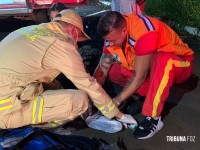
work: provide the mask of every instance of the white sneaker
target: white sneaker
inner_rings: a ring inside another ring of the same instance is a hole
[[[94,129],[103,131],[109,133],[115,133],[121,131],[123,127],[121,123],[119,121],[115,120],[110,120],[104,116],[102,116],[98,114],[97,115],[89,116],[88,117],[86,120],[86,122],[88,126],[89,127]]]

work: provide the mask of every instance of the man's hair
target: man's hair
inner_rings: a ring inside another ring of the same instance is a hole
[[[67,9],[64,4],[57,2],[59,3],[56,3],[52,4],[48,11],[48,13],[49,15],[51,11],[58,11],[59,12],[65,9]]]
[[[118,12],[114,11],[108,11],[107,13],[100,18],[97,28],[97,32],[103,37],[107,35],[112,31],[114,30],[112,29],[119,29],[119,30],[125,26],[126,25],[126,21],[124,17]]]

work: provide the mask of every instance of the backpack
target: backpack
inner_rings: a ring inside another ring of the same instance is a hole
[[[57,134],[44,130],[40,128],[28,127],[23,127],[21,128],[13,129],[1,130],[0,133],[0,150],[21,150],[19,149],[28,150],[102,150],[109,149],[109,144],[106,142],[100,139],[84,137],[85,136],[71,135],[61,135]]]

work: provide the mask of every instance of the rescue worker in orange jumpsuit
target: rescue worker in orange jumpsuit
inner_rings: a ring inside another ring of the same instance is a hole
[[[169,94],[169,90],[172,85],[183,82],[189,78],[192,73],[194,56],[193,52],[180,38],[171,28],[162,22],[154,18],[141,15],[129,14],[131,15],[121,15],[120,13],[113,11],[109,11],[100,18],[97,30],[100,35],[104,38],[105,42],[102,56],[98,65],[93,75],[102,86],[103,84],[107,76],[108,76],[111,81],[125,88],[113,99],[117,106],[120,104],[133,94],[136,93],[142,96],[146,96],[142,109],[142,113],[145,117],[144,121],[138,125],[134,132],[134,136],[139,139],[145,139],[151,137],[164,126],[161,120],[161,113],[163,109],[163,106]]]
[[[120,112],[111,99],[102,88],[97,81],[86,72],[84,66],[82,59],[77,50],[77,42],[89,39],[89,37],[84,33],[82,19],[78,14],[71,10],[63,10],[54,18],[53,22],[30,26],[19,29],[11,33],[1,41],[0,46],[0,128],[4,129],[9,128],[15,128],[27,125],[37,125],[43,123],[50,123],[53,127],[74,119],[88,109],[88,96],[92,100],[95,106],[108,118],[112,118],[116,116],[120,122],[130,123],[136,121],[131,116]],[[44,88],[51,84],[51,83],[61,72],[77,86],[78,90],[67,89],[49,90]]]

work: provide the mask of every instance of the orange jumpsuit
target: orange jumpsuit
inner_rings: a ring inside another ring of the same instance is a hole
[[[193,57],[193,52],[179,37],[172,29],[165,24],[153,18],[142,15],[129,14],[131,15],[124,15],[127,22],[128,35],[127,40],[124,51],[119,47],[113,46],[109,46],[109,42],[105,41],[104,53],[111,53],[114,57],[116,61],[111,67],[109,72],[109,76],[110,80],[122,86],[123,86],[133,77],[134,73],[134,64],[136,56],[142,56],[152,54],[152,58],[150,70],[150,75],[143,84],[138,90],[137,93],[143,96],[146,96],[142,111],[143,115],[155,117],[160,115],[162,111],[164,103],[169,94],[169,89],[173,83],[180,83],[188,79],[192,73],[193,63],[194,55]]]
[[[62,26],[58,23],[53,22],[49,23],[31,26],[22,28],[13,32],[0,42],[0,48],[0,124],[0,128],[14,128],[31,124],[37,124],[49,122],[60,123],[71,120],[86,111],[88,107],[88,97],[92,100],[94,104],[106,117],[111,118],[117,114],[119,110],[114,104],[111,99],[93,77],[90,76],[85,70],[83,62],[76,48],[77,46],[74,40],[68,35],[62,31]],[[61,72],[76,85],[79,90],[61,89],[44,91],[42,83],[48,83],[55,79],[60,72]]]

